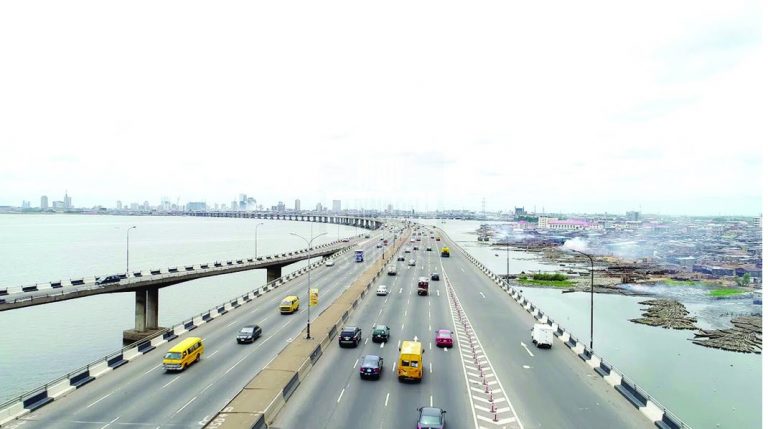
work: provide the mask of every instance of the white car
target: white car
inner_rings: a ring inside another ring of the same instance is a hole
[[[335,262],[333,259],[329,259],[325,261],[325,266],[329,267],[334,266]]]
[[[415,259],[410,259],[408,263],[409,266],[415,266],[416,264],[416,263]]]
[[[376,293],[379,296],[384,296],[388,294],[388,290],[386,285],[382,285],[378,286]]]

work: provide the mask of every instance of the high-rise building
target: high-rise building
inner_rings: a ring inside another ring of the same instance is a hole
[[[627,211],[626,214],[627,221],[634,221],[636,222],[640,220],[640,212],[638,211]]]
[[[207,206],[205,202],[188,202],[187,205],[187,210],[190,211],[205,211],[207,210]]]
[[[40,206],[41,210],[45,210],[48,209],[48,197],[44,195],[42,195],[40,201]]]
[[[341,212],[341,200],[333,200],[332,207],[333,207],[333,211],[337,213]]]
[[[392,204],[388,204],[387,207],[387,212],[390,213],[393,211],[393,207]]]
[[[121,200],[117,200],[116,203],[116,209],[118,210],[122,210],[123,206]]]
[[[278,212],[285,212],[285,206],[284,202],[280,201],[279,201],[276,208]]]
[[[68,194],[65,190],[64,202],[63,200],[64,206],[64,208],[67,209],[72,208],[72,200],[70,196],[68,196]]]
[[[145,200],[143,203],[143,209],[144,211],[148,211],[150,210],[150,206],[149,202]]]
[[[238,207],[238,202],[236,201],[232,201],[231,204],[231,210],[233,211],[237,211]]]
[[[296,199],[295,202],[294,206],[294,210],[298,212],[299,211],[301,210],[300,199]]]
[[[320,212],[324,211],[323,210],[323,208],[322,203],[317,203],[315,211]]]
[[[32,206],[31,205],[30,201],[24,200],[23,200],[21,205],[22,209],[28,209]]]

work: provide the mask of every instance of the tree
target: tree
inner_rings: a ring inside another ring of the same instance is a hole
[[[741,278],[737,277],[736,282],[738,286],[744,287],[748,286],[751,282],[751,277],[749,273],[745,273]]]

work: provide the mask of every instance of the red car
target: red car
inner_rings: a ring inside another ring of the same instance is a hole
[[[436,332],[435,342],[437,347],[447,347],[452,348],[453,344],[453,338],[452,336],[453,332],[445,329],[442,329],[434,332]]]

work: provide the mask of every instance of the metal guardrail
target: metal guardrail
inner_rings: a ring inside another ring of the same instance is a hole
[[[3,410],[18,402],[23,402],[28,399],[43,391],[47,391],[48,387],[58,384],[74,375],[90,370],[90,368],[108,361],[113,358],[121,355],[126,351],[137,347],[142,343],[149,341],[174,331],[176,327],[193,321],[199,317],[201,318],[215,310],[227,304],[231,304],[233,300],[248,297],[251,293],[256,293],[257,297],[262,295],[257,291],[263,291],[266,293],[268,289],[278,283],[287,281],[289,277],[293,278],[295,273],[302,273],[306,272],[306,266],[285,275],[253,290],[245,294],[241,294],[234,298],[228,300],[221,304],[215,306],[206,311],[199,313],[179,323],[173,324],[170,328],[160,331],[153,335],[142,339],[123,347],[119,350],[108,354],[103,357],[93,361],[86,365],[69,372],[62,376],[26,392],[21,395],[13,397],[0,405],[0,410]],[[352,243],[334,253],[334,258],[352,249],[357,243]],[[313,263],[312,268],[320,266],[323,260]]]

